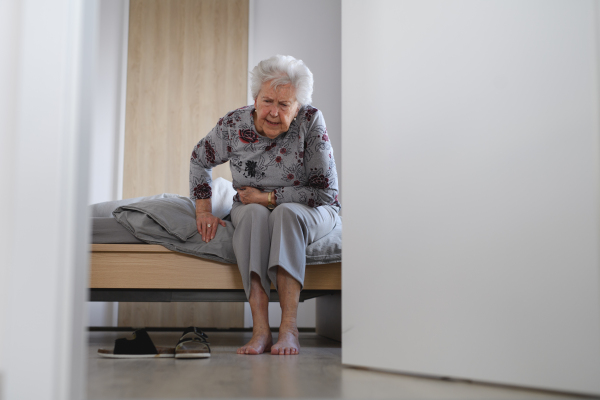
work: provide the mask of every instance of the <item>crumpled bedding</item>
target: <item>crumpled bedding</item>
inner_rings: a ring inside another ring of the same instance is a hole
[[[225,220],[226,228],[219,225],[214,239],[207,243],[203,241],[197,231],[195,216],[195,205],[191,199],[176,195],[158,195],[141,201],[124,200],[107,205],[95,205],[107,211],[109,206],[114,208],[112,214],[116,221],[136,238],[145,243],[161,245],[171,250],[203,258],[226,263],[237,264],[232,244],[232,239],[234,228],[230,221]],[[341,240],[342,222],[340,216],[332,232],[307,247],[307,265],[341,262]]]

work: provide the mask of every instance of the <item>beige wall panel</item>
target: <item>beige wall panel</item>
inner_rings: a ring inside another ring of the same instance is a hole
[[[130,0],[130,14],[125,139],[124,177],[123,196],[127,198],[168,192],[189,196],[189,160],[194,145],[212,129],[220,117],[229,111],[246,105],[247,98],[248,54],[248,0]],[[166,326],[177,321],[190,326],[191,321],[184,322],[183,315],[219,315],[221,319],[195,320],[199,325],[208,326],[218,322],[222,326],[243,326],[242,303],[209,303],[200,305],[183,303],[177,306],[140,303],[134,306],[137,311],[147,306],[148,312],[134,312],[126,302],[119,306],[119,326]],[[213,169],[213,178],[222,177],[232,180],[228,163]],[[137,319],[128,321],[129,316],[138,314],[153,318],[144,323]],[[155,321],[163,321],[166,325],[155,325]]]

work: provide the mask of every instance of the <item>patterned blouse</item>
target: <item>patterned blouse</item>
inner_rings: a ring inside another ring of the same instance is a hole
[[[275,140],[257,134],[252,115],[255,106],[250,105],[230,112],[218,121],[217,125],[195,146],[191,156],[190,173],[190,196],[192,200],[211,198],[211,168],[230,160],[234,188],[245,186],[252,186],[264,191],[275,191],[277,204],[292,202],[304,204],[311,207],[329,205],[339,212],[337,172],[331,144],[328,137],[324,119],[320,111],[310,106],[302,107],[295,120],[291,123],[288,131],[279,135]],[[236,193],[233,200],[239,202],[239,197]]]

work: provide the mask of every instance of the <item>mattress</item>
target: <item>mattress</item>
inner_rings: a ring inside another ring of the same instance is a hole
[[[92,244],[159,244],[171,250],[226,263],[236,263],[235,256],[232,245],[233,227],[228,217],[233,201],[234,190],[231,183],[218,177],[213,183],[213,214],[227,222],[227,226],[223,229],[219,227],[216,237],[208,243],[198,240],[196,228],[194,203],[188,198],[174,194],[165,193],[152,196],[105,202],[91,205],[92,227]],[[307,246],[306,253],[307,265],[341,262],[342,226],[341,216],[339,218],[332,232]]]

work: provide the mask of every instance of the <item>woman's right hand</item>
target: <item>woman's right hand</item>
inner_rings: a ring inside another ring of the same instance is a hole
[[[225,222],[220,219],[216,217],[211,213],[207,211],[196,211],[196,220],[198,232],[202,236],[202,240],[208,243],[211,240],[215,237],[217,229],[218,223],[224,227],[226,226]]]

